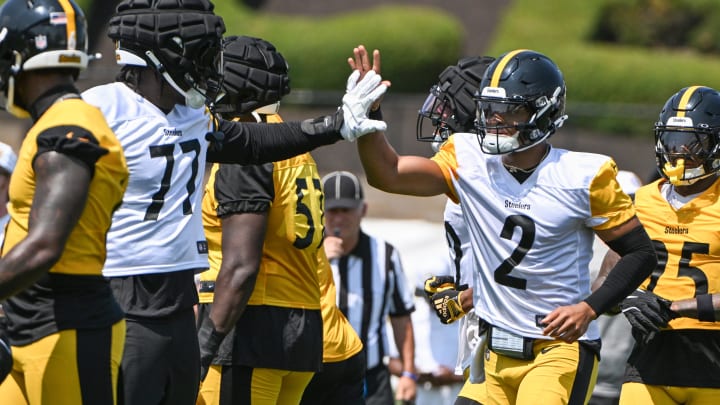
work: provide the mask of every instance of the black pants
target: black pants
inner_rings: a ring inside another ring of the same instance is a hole
[[[355,355],[345,360],[331,363],[323,363],[323,370],[315,374],[304,392],[300,405],[365,405],[364,393],[365,383],[365,368],[366,362],[364,349]]]
[[[147,319],[128,318],[125,346],[120,372],[118,403],[126,405],[194,405],[196,400],[199,387],[199,349],[195,325],[194,311],[191,309],[171,317]]]
[[[380,365],[366,371],[366,405],[394,405],[394,400],[392,388],[390,381],[390,374],[388,368],[384,365]]]

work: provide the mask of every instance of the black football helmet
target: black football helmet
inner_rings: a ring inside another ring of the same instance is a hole
[[[26,106],[16,105],[15,92],[15,76],[24,71],[47,69],[74,69],[79,71],[86,68],[88,63],[87,46],[87,28],[84,12],[71,0],[7,0],[0,8],[0,87],[5,98],[2,102],[5,110],[18,117],[25,118],[29,116]]]
[[[185,97],[186,104],[196,109],[207,103],[215,101],[219,95],[222,76],[222,36],[225,31],[225,26],[221,17],[213,13],[214,5],[208,0],[124,0],[117,6],[116,13],[109,21],[108,36],[116,43],[116,61],[122,65],[150,66],[157,70],[174,89]]]
[[[232,116],[250,113],[254,111],[265,114],[277,113],[277,108],[282,97],[290,92],[288,65],[284,58],[271,43],[261,39],[247,36],[231,36],[223,39],[223,49],[224,71],[223,88],[225,95],[215,103],[215,111],[224,115],[228,114]]]
[[[654,127],[656,164],[660,174],[674,185],[689,185],[720,171],[720,93],[714,89],[702,86],[692,86],[681,89],[667,100]]]
[[[559,128],[567,117],[564,113],[566,88],[563,76],[556,64],[545,55],[531,50],[519,49],[504,54],[494,61],[485,72],[476,98],[477,104],[477,128],[483,153],[491,154],[504,154],[525,150],[545,140]]]
[[[416,132],[417,140],[428,142],[443,142],[454,132],[469,132],[474,129],[475,111],[476,106],[474,96],[478,89],[484,72],[494,59],[488,56],[476,57],[461,58],[456,65],[448,66],[439,76],[439,82],[431,88],[429,94],[418,113]],[[430,122],[432,130],[427,132],[423,128],[423,124],[426,120]]]

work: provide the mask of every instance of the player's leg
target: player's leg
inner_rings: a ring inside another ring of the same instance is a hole
[[[366,363],[364,349],[344,361],[323,363],[323,368],[321,372],[315,374],[305,390],[300,405],[330,405],[334,404],[351,405],[365,405],[364,395],[365,383],[365,369]]]
[[[169,380],[170,387],[162,404],[171,405],[193,405],[198,394],[200,375],[200,356],[198,338],[196,333],[195,312],[190,308],[172,317],[168,323],[168,332],[171,337],[169,343],[168,352],[170,357]]]
[[[646,385],[641,383],[629,382],[622,385],[619,404],[625,405],[651,404],[656,405],[677,405],[677,403],[662,386]]]
[[[128,318],[127,325],[126,339],[120,371],[119,403],[123,405],[154,405],[161,404],[166,394],[168,383],[168,371],[171,361],[168,349],[170,342],[170,337],[167,333],[166,323],[164,319],[154,319],[150,321]]]
[[[488,403],[487,398],[487,391],[484,382],[472,384],[468,378],[464,384],[454,404],[457,405],[482,405]]]
[[[202,381],[199,389],[198,398],[195,405],[220,405],[220,394],[223,366],[211,365],[208,371],[206,378]]]
[[[541,341],[534,344],[535,359],[528,364],[529,368],[518,389],[516,405],[544,404],[548,405],[573,404],[581,405],[587,403],[591,395],[597,376],[598,360],[595,352],[586,345],[576,342],[570,344],[560,341]]]
[[[14,348],[14,355],[23,372],[24,392],[29,404],[35,405],[54,404],[60,405],[85,404],[112,405],[116,404],[116,385],[125,332],[125,320],[106,328],[72,330],[64,330],[47,336],[28,345]],[[4,403],[13,404],[24,403],[16,399]],[[13,379],[10,389],[17,385],[17,380]]]

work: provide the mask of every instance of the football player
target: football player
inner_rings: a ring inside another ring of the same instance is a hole
[[[200,205],[206,162],[255,163],[278,161],[346,137],[352,139],[385,124],[367,119],[368,106],[386,90],[378,76],[365,78],[354,91],[343,96],[344,106],[332,115],[302,122],[272,124],[231,122],[215,118],[205,104],[212,105],[218,99],[222,74],[221,40],[226,27],[209,0],[162,0],[144,1],[122,0],[109,23],[108,36],[115,42],[117,62],[123,66],[116,82],[95,87],[83,92],[83,98],[101,110],[123,146],[130,173],[127,192],[114,216],[107,240],[108,254],[103,271],[127,317],[128,328],[121,372],[122,382],[121,396],[128,405],[191,404],[196,401],[199,384],[200,360],[194,311],[198,298],[193,275],[208,268],[207,243],[203,233]]]
[[[120,143],[98,110],[84,101],[75,85],[79,72],[87,67],[87,26],[83,11],[71,0],[7,0],[0,9],[0,84],[3,107],[15,117],[31,119],[32,124],[23,141],[9,187],[9,222],[6,227],[0,263],[0,296],[7,319],[7,338],[0,339],[0,373],[8,373],[8,341],[12,351],[13,366],[10,374],[0,386],[0,404],[88,404],[115,405],[119,366],[122,355],[126,327],[122,312],[102,271],[106,253],[105,240],[113,212],[122,201],[128,178],[128,170]]]
[[[328,263],[321,245],[323,235],[321,193],[316,165],[310,154],[306,153],[293,158],[260,166],[245,166],[230,164],[214,164],[203,197],[203,221],[209,246],[210,270],[200,274],[200,339],[203,370],[210,369],[201,386],[199,402],[206,405],[242,403],[298,403],[306,386],[322,361],[326,380],[310,384],[318,390],[305,393],[311,403],[324,403],[320,398],[327,398],[332,403],[361,404],[364,369],[362,343],[335,304],[335,289]],[[215,107],[225,118],[254,122],[281,122],[278,110],[280,99],[290,91],[287,62],[273,45],[261,39],[248,37],[229,37],[224,40],[224,89],[226,94]],[[302,318],[303,328],[294,329],[298,318]]]
[[[478,318],[472,306],[472,294],[474,283],[469,234],[463,218],[460,205],[448,199],[443,216],[450,256],[455,273],[455,277],[435,276],[425,282],[425,289],[431,304],[441,298],[444,305],[433,306],[442,322],[449,323],[458,320],[458,356],[455,372],[468,377],[455,403],[459,405],[464,404],[482,404],[487,402],[485,393],[483,364],[485,333],[484,321]],[[466,57],[444,70],[439,76],[439,83],[433,86],[418,115],[417,139],[421,141],[431,141],[435,152],[454,133],[467,133],[475,130],[475,102],[474,98],[486,69],[495,58],[489,57]],[[457,302],[457,311],[448,311],[445,297]],[[429,122],[432,131],[429,136],[423,128],[425,122]]]
[[[620,307],[632,326],[636,342],[630,355],[620,396],[620,404],[707,404],[720,402],[720,263],[720,238],[716,232],[717,222],[720,217],[720,179],[720,91],[704,86],[690,86],[680,90],[667,100],[655,125],[655,155],[660,179],[636,191],[635,202],[638,217],[652,239],[658,256],[658,264],[650,277],[645,280],[640,288],[625,299]]]
[[[488,398],[499,404],[585,403],[591,394],[598,363],[599,333],[592,320],[622,300],[648,276],[657,262],[651,242],[636,216],[631,200],[620,188],[615,178],[617,169],[613,159],[603,155],[576,152],[553,148],[547,139],[563,124],[566,88],[562,72],[552,60],[539,52],[521,49],[502,54],[485,71],[477,96],[477,134],[453,133],[432,159],[415,156],[398,156],[381,133],[361,138],[357,145],[370,184],[388,192],[421,196],[445,194],[461,204],[463,217],[469,229],[473,263],[477,278],[474,294],[475,311],[489,326],[485,373]],[[594,231],[622,256],[602,287],[591,293],[588,270]],[[370,66],[365,48],[357,48],[354,56],[359,66]],[[376,50],[374,60],[379,63],[379,54]]]

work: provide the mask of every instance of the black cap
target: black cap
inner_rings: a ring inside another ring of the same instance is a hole
[[[352,173],[345,171],[336,171],[328,174],[322,179],[325,203],[325,210],[340,208],[357,208],[361,206],[364,200],[363,190],[359,179]]]

